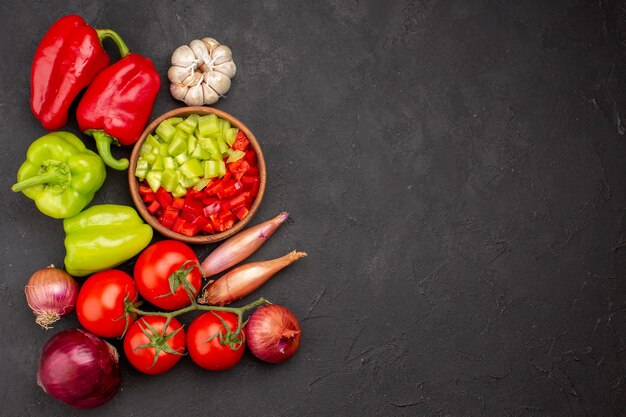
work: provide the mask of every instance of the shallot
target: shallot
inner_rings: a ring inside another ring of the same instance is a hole
[[[232,270],[214,282],[209,282],[208,286],[204,291],[202,296],[199,301],[205,303],[222,306],[244,297],[257,289],[278,272],[297,260],[308,255],[304,252],[299,252],[293,251],[282,257],[267,261],[257,262],[246,264],[238,267]]]
[[[287,212],[283,212],[274,218],[245,230],[228,239],[216,249],[202,262],[201,266],[205,277],[210,277],[222,272],[244,260],[250,256],[265,243],[281,224],[285,222],[289,215]]]

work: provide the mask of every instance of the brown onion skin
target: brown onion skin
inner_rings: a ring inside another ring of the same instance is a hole
[[[39,368],[37,375],[37,382],[43,390],[55,398],[71,406],[82,409],[95,408],[109,401],[117,392],[120,385],[120,373],[118,363],[118,354],[114,347],[91,333],[78,329],[69,329],[56,334],[47,342],[42,351]]]
[[[269,363],[280,363],[288,359],[295,354],[299,347],[301,339],[301,328],[299,322],[295,316],[290,310],[283,306],[273,304],[258,308],[250,317],[246,326],[247,345],[253,355],[259,359]]]

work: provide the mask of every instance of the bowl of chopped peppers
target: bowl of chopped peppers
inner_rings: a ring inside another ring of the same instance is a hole
[[[152,122],[144,131],[132,152],[128,174],[131,194],[138,211],[148,224],[164,236],[193,244],[205,244],[223,240],[243,229],[256,212],[263,198],[266,182],[266,169],[262,150],[253,133],[240,121],[226,112],[210,107],[183,107],[164,114]]]

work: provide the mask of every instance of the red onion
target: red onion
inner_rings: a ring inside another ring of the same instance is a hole
[[[84,409],[97,407],[109,401],[116,393],[120,384],[120,373],[118,365],[118,355],[115,348],[95,335],[79,329],[69,329],[61,332],[52,337],[45,345],[42,352],[37,377],[37,382],[45,391],[55,398],[71,406]]]
[[[284,212],[274,218],[265,222],[249,228],[242,231],[227,240],[217,248],[202,262],[201,267],[206,278],[217,274],[237,264],[250,256],[263,245],[281,224],[283,224],[288,217],[288,213]]]
[[[299,252],[293,251],[282,257],[271,260],[245,264],[230,271],[216,281],[209,284],[198,301],[201,303],[205,303],[222,306],[244,297],[257,289],[278,272],[297,260],[308,255],[304,252]]]
[[[78,291],[78,284],[69,274],[62,270],[51,265],[46,268],[36,271],[31,277],[25,287],[25,293],[28,304],[36,316],[36,323],[46,329],[61,317],[71,312],[75,307]]]
[[[273,363],[280,363],[294,355],[298,349],[301,337],[301,327],[295,315],[288,308],[278,305],[270,305],[258,308],[250,317],[246,327],[247,344],[253,355],[266,362]]]

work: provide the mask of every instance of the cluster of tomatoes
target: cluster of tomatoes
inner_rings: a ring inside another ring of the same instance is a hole
[[[139,294],[147,302],[164,310],[173,311],[189,306],[202,285],[202,275],[196,255],[190,247],[179,241],[164,240],[150,246],[138,257],[134,270],[134,278],[122,271],[113,269],[99,272],[89,277],[82,286],[77,298],[76,311],[81,325],[90,332],[105,338],[123,337],[124,351],[129,362],[140,371],[149,374],[164,373],[176,365],[186,350],[194,362],[205,369],[222,370],[232,367],[242,358],[245,348],[244,330],[239,328],[239,317],[232,312],[209,311],[194,319],[185,333],[182,325],[175,317],[157,312],[138,317],[133,310],[140,305]]]

